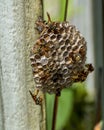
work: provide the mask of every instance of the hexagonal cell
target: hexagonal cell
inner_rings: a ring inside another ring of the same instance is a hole
[[[66,33],[62,33],[62,36],[64,40],[67,38],[67,34]]]
[[[41,63],[37,62],[36,64],[37,68],[36,66],[35,69],[41,69],[42,67]]]
[[[34,56],[36,60],[39,60],[40,59],[40,55],[39,54],[35,54]]]
[[[44,75],[44,71],[39,71],[38,73],[40,77],[43,77]]]
[[[65,31],[65,29],[64,28],[60,28],[59,30],[60,34],[64,33]]]
[[[65,43],[64,39],[63,41],[62,39],[59,43],[60,46],[63,46]]]
[[[48,36],[49,37],[50,36],[46,33],[43,34],[45,35],[43,35],[46,40]]]
[[[69,53],[66,49],[63,53],[63,57],[67,57]]]
[[[37,67],[35,59],[34,61],[31,61],[31,66],[35,67],[36,65]]]
[[[40,38],[40,42],[44,45],[46,44],[46,40],[44,38]]]
[[[57,70],[56,73],[54,73],[53,77],[50,79],[54,82],[52,83],[57,83],[58,81],[58,80],[62,79],[62,74],[58,73],[57,74]]]
[[[61,46],[60,47],[61,51],[63,51],[67,48],[65,47],[67,46],[63,45]]]
[[[42,66],[44,70],[44,71],[48,70],[49,66],[48,65],[44,65]]]
[[[43,66],[48,64],[48,60],[46,56],[42,56],[40,60],[41,65]]]
[[[72,48],[73,52],[77,50],[78,49],[78,45],[76,45],[72,46]]]
[[[49,66],[49,68],[52,72],[54,65],[52,62]]]
[[[64,85],[66,81],[65,79],[62,79],[57,82],[61,85]]]
[[[74,39],[78,40],[79,38],[79,37],[78,33],[75,33],[74,38]]]
[[[36,60],[35,59],[34,54],[31,54],[30,59],[32,61]]]
[[[70,41],[73,40],[73,34],[69,34],[71,35],[69,37]],[[73,42],[72,41],[72,43],[73,43]]]
[[[70,42],[69,43],[71,47],[74,43],[72,42],[74,41],[70,39]]]
[[[60,54],[62,53],[61,50],[60,46],[57,50],[58,55],[60,56]]]
[[[62,26],[66,28],[69,26],[69,22],[65,21],[66,22],[62,22]]]
[[[53,41],[56,39],[56,35],[52,34],[50,38],[51,38],[52,42]]]
[[[36,67],[32,67],[32,70],[33,74],[36,73],[34,74],[38,73],[38,69]]]
[[[70,27],[69,25],[66,29],[65,27],[65,32],[68,33],[70,33]]]
[[[67,86],[67,85],[71,85],[72,83],[71,77],[67,77],[66,79],[67,83],[66,88]]]
[[[68,39],[65,40],[65,45],[68,46],[70,42],[70,40]]]
[[[47,46],[50,48],[52,48],[54,45],[53,41],[49,40],[47,43]]]
[[[74,34],[76,31],[76,27],[72,25],[71,26],[70,32]]]
[[[60,61],[60,66],[61,68],[64,64],[65,66],[65,60],[61,60],[63,61]]]
[[[71,46],[69,45],[68,44],[67,51],[70,51],[71,50]]]
[[[55,57],[57,53],[55,52],[57,51],[52,50],[53,52],[52,53],[52,57]]]
[[[73,41],[74,45],[78,45],[77,41],[78,43],[78,41],[79,40],[74,38]]]
[[[67,67],[64,67],[62,71],[63,74],[68,74],[69,72]]]
[[[54,48],[55,50],[59,48],[60,46],[59,47],[59,42],[55,41],[54,44]],[[53,49],[53,48],[52,47],[52,49]]]
[[[63,39],[63,36],[65,36],[66,32],[64,31],[60,34]]]
[[[44,42],[40,43],[44,45],[50,40],[50,35],[46,33],[41,37],[44,39]]]
[[[56,46],[54,45],[52,46],[51,47],[51,51],[55,50],[56,48]]]
[[[75,35],[79,36],[80,34],[79,30],[76,29],[75,34]]]
[[[59,30],[56,28],[53,30],[55,35],[59,33]]]
[[[57,40],[59,41],[62,37],[59,33],[57,36]]]

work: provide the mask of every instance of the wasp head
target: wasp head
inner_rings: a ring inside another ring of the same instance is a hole
[[[39,32],[40,34],[46,27],[47,29],[47,25],[52,22],[50,17],[49,13],[47,13],[48,21],[47,23],[45,20],[43,20],[42,16],[39,16],[37,21],[35,22],[36,26],[36,28]]]

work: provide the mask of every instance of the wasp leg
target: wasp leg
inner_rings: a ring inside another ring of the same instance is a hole
[[[36,89],[35,91],[35,95],[34,93],[33,95],[31,91],[29,91],[31,96],[35,102],[37,106],[38,105],[41,105],[42,103],[42,97],[38,96],[39,90]]]

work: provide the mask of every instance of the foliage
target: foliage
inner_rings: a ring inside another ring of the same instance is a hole
[[[51,16],[53,21],[55,20],[58,21],[63,21],[64,19],[65,4],[65,1],[67,0],[49,0],[51,1],[47,0],[44,0],[44,11],[45,21],[47,18],[46,12],[49,12],[50,16]],[[81,7],[81,6],[76,8],[74,4],[74,1],[73,0],[69,0],[68,5],[67,16],[68,20],[67,18],[68,21],[70,17],[71,20],[72,17],[82,12],[83,11],[83,7]]]
[[[57,119],[56,130],[68,130],[70,127],[70,130],[83,130],[84,125],[80,122],[83,122],[85,111],[86,99],[85,101],[87,94],[84,84],[78,83],[76,84],[75,84],[71,87],[63,90],[60,97],[59,96],[59,101],[58,110]],[[46,104],[47,108],[46,106],[47,116],[47,130],[51,130],[52,122],[53,107],[54,101],[54,96],[52,95],[47,94],[46,97]]]
[[[72,84],[74,85],[70,87],[63,90],[60,97],[59,96],[58,112],[57,117],[56,130],[90,130],[92,129],[85,125],[89,125],[89,120],[91,120],[93,115],[94,115],[92,111],[92,106],[95,104],[87,102],[86,99],[87,95],[87,91],[84,83],[78,83],[76,84]],[[53,21],[56,20],[63,21],[64,17],[65,4],[65,0],[56,0],[58,1],[52,0],[52,2],[54,3],[50,4],[51,1],[47,0],[44,0],[45,9],[44,13],[45,17],[45,19],[47,19],[46,14],[46,12],[49,12],[51,15]],[[46,94],[46,116],[47,130],[51,130],[52,124],[53,109],[54,101],[54,95],[52,95]],[[83,9],[82,7],[76,8],[74,7],[73,0],[69,0],[68,9],[68,13],[67,18],[71,18],[72,16],[77,14],[84,10]],[[90,110],[90,115],[91,119],[87,120],[86,117],[88,117],[89,112]],[[55,8],[54,4],[58,4],[57,8]]]

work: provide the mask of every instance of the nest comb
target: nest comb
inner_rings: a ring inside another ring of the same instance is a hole
[[[33,77],[36,84],[36,87],[44,92],[53,93],[57,94],[58,93],[64,88],[70,86],[75,82],[81,82],[85,81],[89,73],[93,71],[93,66],[90,64],[85,64],[86,58],[86,50],[87,50],[85,38],[83,37],[79,31],[74,25],[70,25],[70,23],[66,21],[62,22],[52,22],[50,17],[48,13],[48,22],[44,21],[40,16],[37,22],[36,20],[36,27],[40,34],[39,38],[36,41],[31,50],[30,55],[31,64],[33,73]]]

